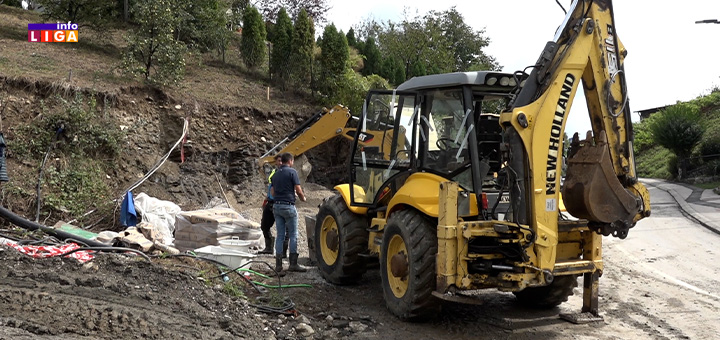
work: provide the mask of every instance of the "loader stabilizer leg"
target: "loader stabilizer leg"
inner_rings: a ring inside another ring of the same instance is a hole
[[[583,289],[583,305],[580,313],[560,314],[560,318],[576,324],[583,324],[592,322],[603,321],[603,319],[599,314],[599,279],[602,274],[604,267],[602,259],[602,236],[594,232],[588,230],[582,233],[582,237],[583,251],[582,256],[584,260],[592,261],[594,264],[594,269],[590,272],[583,273],[584,280]]]
[[[599,272],[596,271],[591,273],[584,273],[583,300],[583,305],[581,311],[583,313],[591,313],[594,317],[599,317],[598,306],[599,275]]]

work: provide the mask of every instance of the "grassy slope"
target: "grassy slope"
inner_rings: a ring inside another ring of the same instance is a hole
[[[27,23],[44,22],[37,14],[16,8],[0,5],[0,76],[25,78],[43,80],[59,84],[67,84],[71,72],[70,85],[102,91],[114,92],[122,87],[142,85],[142,80],[125,77],[119,68],[126,30],[116,30],[102,37],[88,30],[80,30],[78,43],[31,43],[27,41]],[[268,85],[263,76],[246,70],[242,65],[236,46],[231,46],[225,55],[227,63],[223,64],[215,54],[197,55],[188,56],[185,80],[176,87],[164,89],[167,94],[174,98],[186,101],[196,100],[220,105],[250,107],[265,111],[291,111],[295,109],[308,107],[307,100],[287,93],[281,93],[270,88],[270,100],[267,100]]]

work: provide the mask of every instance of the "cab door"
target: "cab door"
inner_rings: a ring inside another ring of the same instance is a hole
[[[398,174],[410,170],[416,158],[417,142],[416,123],[419,117],[420,99],[416,92],[404,91],[375,90],[368,93],[359,122],[351,155],[350,180],[351,206],[372,206],[385,194],[379,189],[388,190],[384,183]]]

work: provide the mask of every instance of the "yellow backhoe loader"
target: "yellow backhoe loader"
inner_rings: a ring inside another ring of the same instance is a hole
[[[530,73],[467,72],[415,77],[392,91],[370,91],[358,122],[349,166],[349,183],[336,186],[337,194],[321,203],[311,235],[312,249],[320,272],[327,281],[338,284],[353,284],[362,276],[369,261],[379,261],[385,301],[390,312],[404,320],[422,320],[437,313],[441,300],[473,302],[473,291],[490,288],[514,293],[520,303],[550,308],[567,300],[580,276],[584,276],[582,315],[598,317],[598,280],[603,271],[602,234],[624,238],[637,221],[650,214],[650,199],[646,188],[637,181],[632,144],[632,128],[623,63],[627,52],[615,33],[612,2],[608,0],[574,0],[553,41],[548,42]],[[567,153],[567,172],[562,189],[560,184],[563,160],[564,128],[578,85],[582,82],[593,129],[583,141],[576,134]],[[362,145],[369,135],[384,142],[371,149]],[[576,218],[568,218],[560,212],[560,191],[569,214]]]

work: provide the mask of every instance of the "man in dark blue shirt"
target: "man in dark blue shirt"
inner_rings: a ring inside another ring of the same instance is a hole
[[[297,263],[298,258],[297,239],[298,214],[295,205],[296,195],[304,202],[306,198],[300,184],[299,178],[296,171],[291,167],[294,163],[294,156],[290,153],[283,153],[281,156],[282,165],[275,172],[272,179],[271,194],[274,199],[273,211],[276,223],[277,233],[277,237],[275,241],[276,255],[276,264],[275,269],[278,273],[282,271],[282,252],[281,248],[286,236],[289,237],[290,263],[288,270],[302,272],[308,270]]]

